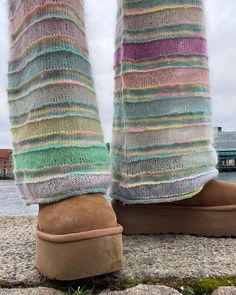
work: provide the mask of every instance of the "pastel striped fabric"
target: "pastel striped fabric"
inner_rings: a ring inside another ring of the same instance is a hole
[[[112,154],[112,163],[113,177],[110,195],[114,198],[129,203],[148,203],[172,201],[190,197],[199,192],[207,181],[216,177],[218,173],[215,167],[217,160],[216,153],[212,145],[213,130],[211,120],[211,101],[209,91],[209,81],[207,47],[204,20],[204,9],[202,0],[118,0],[119,6],[116,39],[115,66],[115,91]]]
[[[16,182],[23,198],[27,204],[52,202],[72,196],[95,192],[105,193],[110,179],[110,160],[106,147],[103,142],[103,136],[98,111],[89,61],[84,26],[83,4],[82,0],[9,0],[11,46],[10,51],[9,74],[9,90],[8,88],[11,128],[13,139],[14,157]]]

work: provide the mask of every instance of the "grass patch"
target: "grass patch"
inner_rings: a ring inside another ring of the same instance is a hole
[[[228,277],[226,278],[206,278],[198,280],[175,280],[171,279],[167,280],[158,279],[156,280],[150,280],[146,279],[142,280],[127,280],[114,282],[108,287],[112,290],[122,290],[133,287],[139,284],[144,284],[153,285],[157,284],[164,285],[168,286],[177,290],[184,295],[209,295],[215,290],[220,287],[225,286],[236,286],[236,277]]]
[[[66,295],[92,295],[94,294],[92,289],[86,289],[86,287],[78,287],[77,290],[73,289],[74,288],[69,288],[68,293],[67,291]]]
[[[67,295],[94,295],[101,291],[105,289],[109,289],[113,291],[118,291],[133,287],[139,284],[156,285],[154,284],[164,285],[168,286],[177,290],[184,295],[209,295],[216,289],[223,286],[236,286],[236,277],[229,277],[221,278],[206,278],[198,280],[190,280],[160,279],[143,279],[123,280],[119,280],[110,282],[109,280],[104,282],[101,277],[101,283],[100,285],[98,277],[95,284],[91,279],[86,279],[78,281],[68,281],[64,282],[60,281],[55,281],[44,279],[39,285],[39,286],[57,289],[63,292]],[[28,286],[21,284],[22,285],[11,286],[0,283],[0,288],[20,288],[39,287],[37,286]]]

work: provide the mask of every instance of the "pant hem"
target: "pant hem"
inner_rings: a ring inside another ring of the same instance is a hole
[[[27,206],[35,204],[44,204],[57,202],[71,197],[85,195],[85,194],[96,193],[101,193],[106,194],[106,191],[108,191],[104,188],[98,188],[94,189],[85,189],[71,192],[66,194],[60,195],[53,197],[49,197],[45,198],[45,197],[33,199],[26,198],[28,199],[22,197],[22,198],[24,202]]]
[[[111,197],[112,199],[120,201],[127,204],[145,204],[160,203],[169,202],[178,201],[190,198],[197,194],[202,190],[204,186],[201,187],[201,188],[189,193],[187,193],[183,195],[177,195],[173,197],[159,198],[153,198],[149,200],[127,200],[124,198],[116,195],[112,195]]]
[[[209,178],[203,183],[199,186],[191,191],[184,192],[180,194],[172,195],[161,196],[151,195],[148,197],[144,199],[140,197],[140,199],[128,199],[114,193],[110,193],[109,196],[111,198],[122,202],[128,204],[145,204],[160,203],[178,201],[190,198],[194,196],[200,192],[202,190],[206,183],[213,179],[217,178],[218,174],[217,170],[212,173],[209,174]]]

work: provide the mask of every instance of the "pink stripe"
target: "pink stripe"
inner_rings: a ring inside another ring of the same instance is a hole
[[[172,55],[207,55],[207,44],[205,39],[199,38],[180,38],[176,39],[170,39],[151,41],[153,42],[142,43],[134,44],[136,43],[122,45],[124,47],[118,49],[115,54],[115,65],[117,66],[124,60],[132,60],[137,61],[145,59],[153,59],[157,57]]]
[[[167,69],[163,70],[163,69],[156,71],[144,73],[134,73],[125,75],[121,78],[120,76],[116,78],[116,85],[115,90],[118,91],[122,89],[122,87],[130,89],[137,89],[154,88],[160,85],[190,84],[200,83],[201,84],[209,84],[209,75],[207,69],[189,68],[177,68],[175,69]]]
[[[78,40],[79,40],[82,47],[86,48],[87,46],[84,34],[80,30],[75,24],[66,21],[61,19],[49,19],[42,22],[37,23],[32,26],[28,28],[24,32],[11,47],[11,59],[13,59],[17,56],[27,47],[33,42],[45,37],[53,36],[55,37],[56,35],[60,37],[62,35],[66,36],[73,37]]]

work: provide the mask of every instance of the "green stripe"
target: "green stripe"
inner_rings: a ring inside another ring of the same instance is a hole
[[[44,46],[46,45],[39,45],[31,50],[32,51],[27,51],[23,56],[22,58],[17,61],[11,62],[9,65],[9,70],[10,72],[15,70],[18,66],[22,64],[24,65],[23,61],[27,58],[27,64],[33,60],[41,56],[43,56],[51,53],[62,52],[67,52],[78,56],[82,59],[90,66],[90,65],[86,57],[78,48],[73,46],[69,44],[65,44],[53,41],[54,42],[50,45]]]
[[[57,80],[61,79],[78,81],[92,88],[93,86],[93,82],[92,78],[88,79],[83,75],[79,73],[79,75],[78,76],[73,74],[74,73],[69,73],[67,74],[55,74],[49,77],[42,77],[40,78],[38,77],[35,82],[35,80],[28,82],[18,90],[12,89],[8,89],[8,92],[10,95],[20,93],[24,90],[35,84],[41,84],[38,82],[43,82]],[[56,70],[52,71],[49,72],[56,72]]]
[[[185,30],[197,32],[205,32],[205,26],[198,24],[181,24],[177,25],[166,25],[162,27],[153,28],[149,28],[141,30],[133,30],[127,29],[123,31],[123,34],[128,34],[132,35],[141,34],[146,34],[158,32],[166,32],[180,30]]]
[[[103,135],[92,136],[90,135],[85,136],[67,135],[59,134],[61,135],[48,135],[44,137],[39,137],[41,138],[27,140],[21,141],[21,145],[31,144],[38,143],[39,145],[42,143],[53,140],[59,140],[63,141],[76,140],[80,141],[85,140],[89,141],[92,140],[97,140],[102,142],[103,140]],[[16,143],[15,145],[17,145]]]
[[[83,163],[86,164],[109,164],[109,159],[108,155],[107,150],[104,145],[102,148],[92,147],[81,148],[76,146],[77,147],[67,147],[58,149],[52,148],[54,149],[49,149],[45,151],[30,152],[30,153],[19,155],[15,155],[15,170],[30,169],[42,169],[52,167],[74,165]]]
[[[76,169],[74,168],[73,167],[65,170],[58,171],[54,171],[53,169],[49,171],[43,171],[26,172],[16,171],[16,175],[21,178],[24,177],[24,181],[22,182],[26,182],[30,180],[31,178],[32,180],[36,177],[40,177],[49,176],[55,173],[56,174],[62,175],[71,173],[76,174],[87,174],[85,173],[91,174],[95,174],[95,172],[97,176],[97,172],[101,172],[101,175],[104,171],[109,170],[109,164],[105,164],[107,165],[93,165],[93,167],[89,168],[82,168],[80,167]]]
[[[194,61],[190,62],[174,62],[170,61],[169,63],[165,61],[166,62],[162,62],[144,65],[134,64],[136,63],[130,64],[126,64],[125,61],[122,65],[122,73],[125,73],[126,71],[137,70],[146,70],[162,68],[162,67],[167,68],[190,68],[188,67],[195,68],[201,68],[208,69],[208,65],[206,63],[202,62],[198,62]],[[115,71],[116,75],[121,74],[121,66],[118,66]]]
[[[164,86],[158,89],[123,89],[123,91],[117,91],[116,93],[117,97],[118,95],[122,96],[127,95],[138,95],[136,96],[149,95],[156,94],[162,92],[183,92],[190,93],[199,91],[204,92],[205,90],[205,92],[209,91],[209,88],[211,87],[195,85],[197,86],[195,87],[189,87],[189,88],[182,86],[177,85],[173,85],[173,87],[169,86]]]

